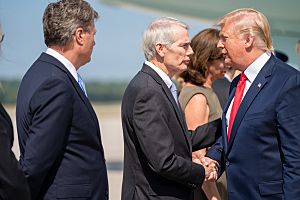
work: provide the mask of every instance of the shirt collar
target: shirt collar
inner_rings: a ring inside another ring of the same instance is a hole
[[[232,82],[232,80],[225,72],[224,77],[224,78],[228,80],[230,82]]]
[[[52,56],[61,62],[67,69],[72,75],[78,83],[78,77],[76,69],[72,63],[66,58],[62,55],[53,49],[49,48],[48,48],[45,53],[47,53],[47,54]]]
[[[250,65],[246,69],[244,72],[248,80],[252,83],[260,71],[269,59],[271,57],[271,53],[269,52],[265,52],[260,56]]]
[[[159,68],[152,63],[148,61],[145,61],[145,64],[152,68],[162,79],[164,81],[168,88],[172,88],[171,87],[173,83],[171,79],[170,79],[168,75]]]

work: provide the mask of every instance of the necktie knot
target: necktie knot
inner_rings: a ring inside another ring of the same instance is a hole
[[[170,88],[170,90],[178,106],[178,97],[176,85],[173,83],[172,84]]]
[[[171,92],[174,93],[172,92],[177,92],[177,89],[175,84],[173,82],[170,88]]]
[[[247,80],[247,76],[243,73],[245,72],[242,72],[240,78],[239,82],[246,82]]]

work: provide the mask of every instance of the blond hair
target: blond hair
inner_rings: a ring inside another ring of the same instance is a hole
[[[250,35],[254,37],[255,41],[254,45],[258,48],[264,51],[273,51],[274,49],[272,43],[271,33],[269,24],[267,18],[260,12],[251,8],[242,8],[233,11],[225,15],[221,18],[218,20],[217,25],[221,27],[221,28],[225,26],[225,24],[232,23],[234,24],[234,30],[236,35],[242,35],[240,36]]]

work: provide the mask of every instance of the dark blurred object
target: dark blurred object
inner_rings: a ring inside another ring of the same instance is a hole
[[[289,58],[288,57],[285,53],[281,52],[282,51],[275,50],[275,56],[279,59],[284,62],[287,62]]]
[[[4,38],[4,33],[0,32],[0,42],[1,44]]]

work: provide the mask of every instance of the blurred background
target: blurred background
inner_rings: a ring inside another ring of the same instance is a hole
[[[299,70],[300,56],[296,52],[296,44],[300,37],[300,1],[296,0],[247,0],[184,0],[91,0],[87,0],[100,15],[100,19],[96,22],[97,33],[95,39],[96,43],[91,62],[81,68],[79,72],[86,83],[88,93],[98,116],[101,128],[101,132],[109,171],[110,199],[114,200],[120,199],[122,176],[123,145],[120,112],[120,102],[124,91],[129,81],[140,69],[144,60],[141,45],[141,36],[143,31],[152,20],[164,16],[170,16],[175,17],[189,24],[191,37],[203,29],[212,26],[217,19],[226,13],[237,8],[250,7],[260,10],[266,15],[271,25],[274,48],[281,53],[289,64]],[[46,48],[43,40],[42,17],[45,7],[54,0],[28,0],[24,1],[12,0],[0,0],[0,19],[1,29],[6,34],[0,50],[0,99],[7,109],[13,120],[15,120],[15,100],[21,78],[33,62]],[[14,148],[17,158],[19,153],[16,136]]]

